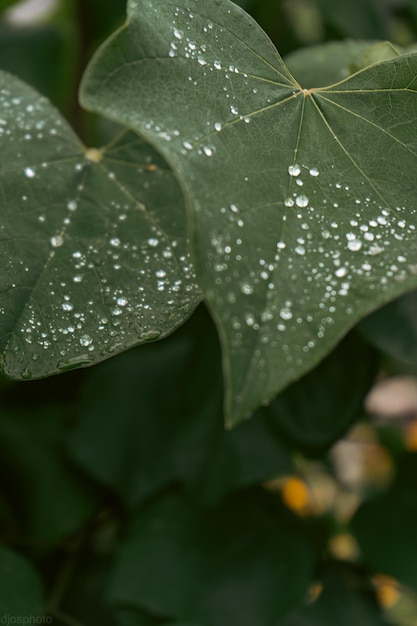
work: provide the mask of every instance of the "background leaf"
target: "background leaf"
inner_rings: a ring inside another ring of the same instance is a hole
[[[41,618],[43,603],[43,590],[41,581],[34,569],[28,561],[21,556],[13,552],[4,546],[0,544],[0,617],[14,620],[33,617],[33,619]]]
[[[228,424],[234,424],[317,364],[361,317],[416,285],[415,211],[416,131],[415,127],[417,55],[409,54],[367,68],[334,87],[305,91],[293,79],[268,38],[245,12],[231,2],[165,2],[163,8],[147,0],[129,3],[129,23],[97,53],[85,75],[82,90],[82,104],[138,130],[163,152],[183,181],[190,211],[193,251],[198,279],[221,335],[226,382],[225,405]]]
[[[263,415],[230,431],[225,431],[222,416],[222,387],[220,350],[215,329],[205,310],[201,307],[188,323],[163,342],[141,347],[102,364],[92,370],[82,389],[76,415],[76,421],[68,437],[68,446],[72,458],[96,479],[115,490],[131,508],[166,485],[180,479],[197,499],[208,504],[216,503],[231,490],[249,486],[291,471],[292,464],[289,453],[273,432]]]
[[[323,588],[318,599],[313,603],[300,609],[283,621],[282,626],[321,626],[336,623],[342,626],[350,626],[355,623],[365,626],[389,626],[368,588],[368,593],[362,589],[366,584],[366,580],[354,580],[353,572],[343,571],[342,567],[333,565],[327,568],[322,579]]]
[[[262,409],[272,427],[285,439],[308,454],[321,455],[335,441],[362,412],[364,399],[377,374],[378,361],[375,352],[353,331],[313,370],[298,381],[291,385],[274,399],[268,407]]]
[[[352,68],[360,65],[364,53],[369,49],[371,42],[354,40],[356,41],[328,42],[319,45],[300,48],[285,57],[285,62],[288,68],[304,88],[311,88],[324,87],[330,84],[338,82],[346,78],[353,72]]]
[[[206,626],[215,626],[227,623],[239,623],[243,626],[250,625],[259,620],[266,626],[273,625],[303,597],[312,565],[312,554],[307,544],[296,533],[286,530],[268,511],[268,507],[263,498],[246,496],[242,498],[236,497],[217,510],[209,512],[201,510],[186,499],[174,495],[165,497],[138,514],[133,522],[116,567],[110,595],[113,604],[144,608],[162,616],[177,618],[184,622],[200,622]]]
[[[178,184],[162,159],[133,134],[124,132],[103,151],[85,149],[60,116],[47,101],[17,79],[1,73],[2,103],[2,160],[0,164],[0,184],[3,200],[0,239],[3,251],[0,284],[0,343],[5,373],[14,378],[28,378],[45,376],[75,367],[89,365],[134,345],[162,337],[171,332],[187,318],[200,300],[187,250],[183,201]]]
[[[63,439],[65,415],[61,409],[49,407],[37,412],[23,413],[1,411],[0,418],[0,485],[15,515],[13,531],[9,530],[18,541],[25,537],[25,541],[36,552],[42,553],[45,549],[49,549],[76,531],[92,517],[98,506],[101,497],[68,460],[63,453]]]
[[[388,492],[363,504],[353,520],[352,529],[360,545],[364,561],[377,572],[393,576],[403,584],[414,590],[417,585],[417,564],[411,556],[417,548],[417,540],[415,530],[417,515],[417,500],[415,487],[417,472],[417,458],[416,454],[410,454],[401,459],[398,465],[398,474],[392,486]]]
[[[337,5],[331,0],[317,0],[318,6],[326,21],[335,31],[344,37],[367,38],[378,38],[382,36],[389,37],[388,23],[389,9],[389,0],[367,0],[363,2],[360,0],[342,1]],[[361,19],[357,20],[359,11]]]
[[[357,329],[370,343],[389,355],[401,361],[412,364],[417,363],[417,348],[416,344],[417,330],[417,292],[413,291],[407,294],[383,307],[360,322]]]

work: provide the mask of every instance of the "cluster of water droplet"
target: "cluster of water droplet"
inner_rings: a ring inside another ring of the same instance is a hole
[[[220,289],[214,296],[219,307],[229,312],[226,322],[230,327],[231,351],[237,355],[254,349],[249,333],[256,330],[258,347],[252,352],[261,376],[270,377],[270,372],[261,373],[267,362],[262,346],[279,350],[290,368],[302,366],[302,354],[311,351],[333,326],[337,316],[354,316],[356,299],[360,291],[359,303],[371,293],[387,289],[393,281],[400,283],[417,270],[416,266],[407,262],[407,242],[415,238],[415,227],[409,218],[415,211],[398,206],[391,210],[383,205],[379,197],[367,191],[352,192],[348,184],[334,182],[335,176],[332,171],[323,178],[318,166],[293,163],[288,166],[288,193],[280,211],[276,211],[278,237],[275,251],[259,247],[256,267],[256,250],[252,248],[252,259],[247,256],[253,231],[245,229],[246,215],[252,209],[233,203],[218,210],[223,219],[227,219],[227,228],[212,230],[210,260],[216,273],[215,282]],[[401,242],[396,260],[392,262],[392,245]],[[265,241],[272,240],[265,234]]]
[[[14,294],[7,310],[0,304],[0,310],[11,324],[4,349],[11,372],[26,378],[91,363],[139,342],[155,339],[178,324],[200,298],[188,252],[185,235],[177,226],[168,234],[153,211],[167,212],[167,207],[155,205],[149,209],[140,202],[138,196],[155,198],[160,185],[171,191],[172,212],[182,212],[181,195],[171,174],[165,170],[165,180],[159,178],[159,168],[140,152],[136,175],[132,178],[131,169],[119,165],[113,169],[99,151],[88,151],[84,154],[76,138],[44,100],[35,98],[29,93],[34,104],[24,106],[24,98],[14,100],[15,109],[0,125],[4,135],[8,133],[16,151],[31,133],[35,154],[41,142],[40,152],[44,160],[28,162],[27,151],[14,154],[14,162],[19,162],[11,177],[5,164],[0,172],[5,196],[20,176],[21,198],[13,195],[2,209],[4,217],[0,230],[0,239],[10,247],[7,263],[8,268],[1,280],[4,294]],[[39,117],[48,128],[48,140],[40,132],[35,138],[33,128],[40,127]],[[174,215],[166,223],[178,224],[178,215]],[[3,104],[11,100],[3,91]],[[55,141],[58,130],[63,137]],[[131,141],[129,157],[133,154]]]

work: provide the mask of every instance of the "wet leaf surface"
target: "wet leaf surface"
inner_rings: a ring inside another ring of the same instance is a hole
[[[136,129],[163,153],[182,181],[190,213],[190,225],[196,273],[221,336],[226,382],[226,422],[237,422],[318,363],[361,317],[417,285],[416,223],[417,159],[416,113],[417,109],[417,54],[407,54],[371,66],[330,87],[307,89],[293,78],[267,36],[245,12],[230,1],[169,0],[162,6],[149,0],[130,1],[128,23],[97,53],[83,79],[82,104]]]
[[[0,278],[0,350],[5,371],[10,377],[26,379],[45,376],[76,367],[90,365],[134,345],[163,337],[171,332],[187,318],[200,300],[188,254],[183,200],[178,184],[164,161],[134,134],[123,131],[111,144],[102,150],[85,148],[57,112],[47,101],[17,79],[2,72],[0,76],[0,141],[1,145],[0,184],[2,199],[0,234],[1,255]]]

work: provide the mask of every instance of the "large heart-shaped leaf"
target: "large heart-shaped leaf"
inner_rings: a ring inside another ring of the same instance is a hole
[[[415,200],[417,191],[417,54],[410,54],[372,65],[331,87],[304,89],[290,74],[268,37],[242,9],[228,0],[130,0],[128,24],[98,52],[83,80],[82,99],[83,104],[137,130],[162,151],[182,180],[190,210],[193,252],[197,275],[221,334],[227,383],[226,418],[233,424],[316,364],[362,316],[417,284],[417,265]]]
[[[104,150],[86,149],[53,107],[29,87],[7,74],[0,73],[0,178],[1,200],[0,240],[1,248],[0,281],[0,348],[6,373],[15,378],[40,377],[78,366],[91,364],[138,343],[165,336],[185,320],[200,300],[188,254],[183,200],[179,185],[163,160],[134,134],[125,131]]]

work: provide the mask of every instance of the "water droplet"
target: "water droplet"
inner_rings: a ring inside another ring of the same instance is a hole
[[[338,277],[342,277],[346,276],[348,272],[348,268],[344,266],[343,267],[339,267],[335,272],[335,275]]]
[[[288,197],[284,202],[285,206],[289,208],[294,206],[294,200],[292,198]]]
[[[119,238],[111,238],[109,242],[112,247],[119,247],[121,242]]]
[[[72,311],[74,307],[73,306],[71,303],[67,302],[66,302],[62,304],[62,309],[65,311]]]
[[[208,146],[204,146],[203,149],[204,154],[209,157],[211,157],[214,153],[215,150],[214,147]]]
[[[238,108],[236,106],[232,105],[231,107],[230,105],[230,110],[232,114],[237,115],[239,112]]]
[[[253,286],[248,283],[243,283],[240,288],[241,292],[246,295],[250,295],[253,294],[254,291]]]
[[[285,320],[289,320],[292,319],[293,315],[290,309],[288,308],[282,308],[280,312],[280,317]]]
[[[157,247],[159,243],[159,240],[156,238],[149,238],[147,241],[148,245],[152,247]]]
[[[183,31],[179,29],[175,28],[174,28],[173,32],[174,36],[175,37],[180,40],[183,39],[184,35]]]
[[[80,345],[84,347],[87,347],[91,345],[93,340],[92,339],[88,334],[85,334],[81,336],[79,340]]]
[[[309,202],[309,201],[308,197],[304,195],[299,195],[301,196],[297,196],[295,201],[297,206],[300,208],[304,208],[308,206]]]
[[[354,239],[354,240],[349,241],[347,245],[348,249],[352,251],[359,251],[362,247],[362,242],[359,240],[358,239]]]
[[[77,202],[74,200],[72,200],[68,202],[67,205],[68,210],[73,211],[75,211],[77,208]]]
[[[139,338],[145,341],[149,341],[154,340],[159,338],[161,334],[161,332],[157,330],[150,330],[140,333]]]
[[[31,167],[27,167],[24,169],[24,173],[26,177],[31,178],[35,177],[35,172]]]
[[[309,172],[311,176],[315,177],[319,176],[319,170],[315,167],[311,167],[313,168],[310,168]]]
[[[221,131],[222,127],[222,124],[220,122],[216,122],[214,125],[214,127],[217,132]]]
[[[301,168],[296,164],[292,165],[291,164],[288,168],[288,172],[290,176],[298,176],[301,172]]]
[[[128,299],[126,297],[122,296],[116,299],[118,300],[116,301],[119,306],[126,306],[128,303]]]
[[[62,371],[64,371],[91,364],[93,360],[87,355],[83,355],[61,360],[57,364],[57,368]]]
[[[255,322],[255,318],[253,314],[248,312],[244,314],[245,321],[248,326],[253,326]]]
[[[62,246],[64,242],[63,238],[61,235],[57,235],[52,237],[51,236],[50,242],[51,246],[55,248]]]

